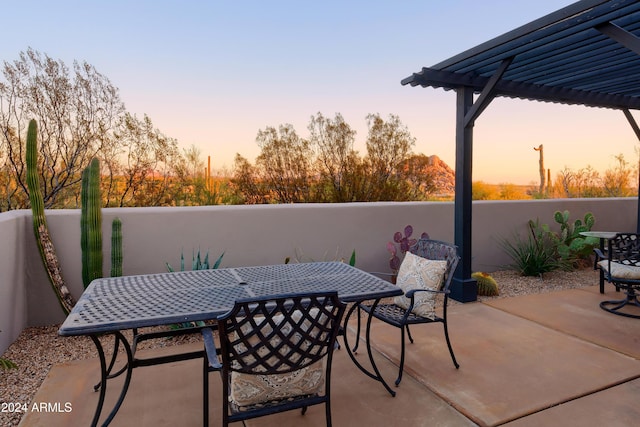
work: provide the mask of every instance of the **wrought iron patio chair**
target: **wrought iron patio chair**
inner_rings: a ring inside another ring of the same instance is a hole
[[[397,276],[396,283],[405,289],[404,296],[394,298],[393,302],[383,302],[378,304],[362,303],[358,307],[376,318],[392,326],[399,328],[401,332],[401,352],[398,377],[395,381],[396,387],[401,383],[405,359],[405,332],[412,344],[414,341],[408,326],[420,324],[442,323],[446,341],[455,369],[459,368],[449,337],[447,321],[447,307],[450,285],[459,260],[456,247],[447,243],[423,238],[418,240],[409,250],[406,254]],[[437,295],[443,295],[442,316],[438,316],[435,311],[435,299]],[[423,279],[428,276],[427,281],[433,281],[432,285],[429,289]],[[412,255],[417,262],[414,266],[409,266]],[[424,271],[414,271],[413,267],[423,267]],[[359,323],[356,337],[360,337],[360,323]]]
[[[623,307],[628,305],[640,307],[640,303],[637,292],[640,291],[640,234],[634,233],[618,233],[614,238],[609,239],[606,254],[598,248],[594,249],[596,254],[595,261],[595,266],[603,271],[607,281],[615,286],[617,290],[622,290],[626,295],[624,299],[603,301],[599,304],[601,308],[611,313],[627,317],[640,318],[640,314],[634,314],[628,311],[622,311]]]
[[[222,417],[224,427],[230,423],[301,408],[303,415],[311,405],[325,404],[326,424],[331,427],[330,389],[332,357],[345,306],[338,298],[337,292],[298,294],[267,298],[237,300],[230,312],[218,318],[219,348],[216,348],[212,329],[203,329],[205,347],[204,370],[204,425],[208,425],[209,383],[208,376],[210,371],[220,371],[222,379]]]

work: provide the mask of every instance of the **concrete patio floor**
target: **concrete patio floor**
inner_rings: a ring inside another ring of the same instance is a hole
[[[640,417],[640,320],[613,315],[598,308],[601,300],[622,298],[609,285],[604,296],[594,287],[451,306],[449,316],[451,341],[461,369],[455,370],[446,347],[441,325],[426,325],[411,329],[416,343],[408,345],[405,375],[395,397],[391,397],[380,384],[366,377],[352,364],[344,348],[335,353],[332,381],[332,412],[334,426],[518,426],[636,426]],[[201,360],[136,369],[125,401],[111,426],[198,426],[202,424]],[[54,366],[35,397],[35,402],[71,404],[71,412],[30,412],[22,419],[21,426],[84,426],[90,423],[98,396],[91,388],[98,375],[98,361],[93,359]],[[399,330],[376,323],[373,334],[376,357],[384,377],[391,383],[397,374]],[[311,407],[304,417],[297,411],[247,421],[246,426],[324,426],[324,407]],[[220,388],[218,375],[212,374],[211,420],[213,426],[220,425],[220,414],[215,410]],[[110,409],[120,384],[118,378],[108,389],[106,407]]]

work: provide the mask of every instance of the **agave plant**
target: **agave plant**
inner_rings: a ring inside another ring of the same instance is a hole
[[[207,252],[202,260],[201,256],[200,248],[197,253],[192,255],[192,266],[191,270],[197,270],[218,269],[225,253],[224,251],[215,261],[212,266],[209,261],[209,252]],[[182,251],[181,256],[181,266],[180,271],[185,271],[185,263],[184,254]],[[167,270],[170,272],[175,272],[174,268],[166,261]]]
[[[0,358],[0,369],[4,370],[13,369],[17,368],[17,365],[13,362],[9,360],[4,358]]]
[[[564,264],[557,258],[556,246],[550,237],[543,229],[538,220],[535,221],[531,220],[528,223],[529,230],[524,239],[521,235],[515,231],[510,239],[504,238],[498,242],[506,254],[512,259],[512,263],[505,267],[518,271],[523,276],[537,276],[542,277],[544,273],[559,269],[564,268]]]
[[[201,256],[201,252],[199,248],[196,254],[192,254],[192,270],[197,270],[218,269],[220,265],[225,252],[220,255],[212,265],[209,262],[209,252],[207,252],[202,260]],[[198,322],[187,322],[171,325],[170,328],[175,329],[180,329],[184,328],[205,326],[204,322],[200,321]],[[180,271],[184,271],[185,267],[184,250],[181,253],[181,267]],[[173,272],[175,271],[167,261],[166,265],[169,272]]]

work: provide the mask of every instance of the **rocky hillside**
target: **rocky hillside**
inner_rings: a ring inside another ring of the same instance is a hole
[[[425,172],[432,174],[437,188],[437,195],[453,195],[455,192],[455,171],[452,169],[436,155],[428,156],[429,160]]]

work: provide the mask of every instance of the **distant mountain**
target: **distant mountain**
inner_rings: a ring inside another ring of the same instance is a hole
[[[439,195],[453,195],[455,192],[455,172],[443,161],[436,155],[428,156],[428,162],[424,172],[432,174],[437,191],[435,192]]]
[[[408,158],[401,166],[408,174],[413,186],[426,195],[445,197],[454,195],[455,191],[455,173],[451,168],[436,155],[428,156],[421,154],[417,154]]]

